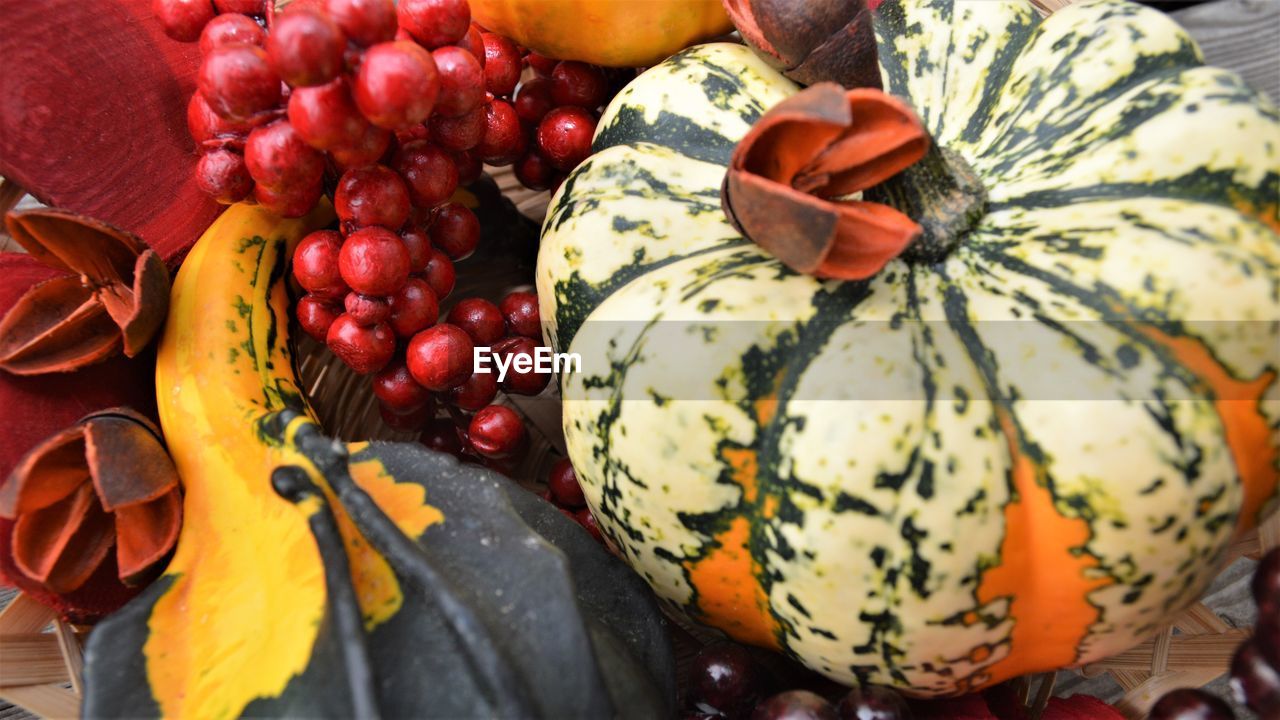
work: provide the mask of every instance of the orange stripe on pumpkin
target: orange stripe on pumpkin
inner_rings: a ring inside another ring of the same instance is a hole
[[[722,630],[738,641],[778,650],[777,625],[769,610],[769,603],[758,578],[761,569],[749,552],[750,521],[744,516],[735,517],[727,530],[716,536],[717,546],[700,560],[685,563],[689,580],[698,593],[698,608],[703,615],[703,621]]]

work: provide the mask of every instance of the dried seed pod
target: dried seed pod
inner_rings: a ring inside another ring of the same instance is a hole
[[[877,0],[724,0],[725,9],[746,42],[764,58],[791,79],[805,86],[831,80],[847,88],[866,87],[880,89],[882,85],[877,58],[876,40],[872,26],[872,11],[881,3]]]

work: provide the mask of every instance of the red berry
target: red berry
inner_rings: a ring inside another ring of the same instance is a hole
[[[1180,688],[1164,694],[1152,708],[1148,720],[1235,720],[1234,712],[1220,699],[1202,690],[1187,688]]]
[[[426,268],[430,258],[431,248],[429,237],[426,231],[410,224],[401,231],[400,236],[409,254],[410,262],[410,274],[422,273]]]
[[[425,280],[411,277],[405,284],[391,299],[390,325],[398,337],[410,338],[419,332],[433,325],[438,320],[439,310],[437,297]]]
[[[214,149],[201,157],[196,168],[196,181],[201,190],[223,204],[230,204],[246,199],[253,190],[253,180],[250,176],[243,157],[237,153],[224,149]]]
[[[152,13],[159,20],[166,35],[171,38],[180,42],[194,42],[200,38],[202,30],[215,16],[215,9],[209,0],[152,0]]]
[[[542,153],[555,168],[566,171],[571,170],[590,155],[592,138],[596,125],[596,120],[587,110],[575,107],[560,107],[549,112],[539,124],[536,135],[537,143]]]
[[[391,312],[390,304],[386,298],[359,294],[353,291],[346,296],[344,306],[347,314],[360,325],[366,327],[386,322],[390,316]]]
[[[523,447],[517,450],[517,455],[509,458],[489,458],[481,457],[481,465],[488,469],[510,478],[514,478],[518,469],[522,455]]]
[[[187,120],[189,133],[200,151],[208,147],[217,147],[227,145],[238,145],[241,149],[249,128],[247,124],[225,120],[214,113],[200,93],[196,92],[192,95],[187,108]]]
[[[279,78],[271,68],[263,48],[243,44],[216,48],[205,56],[200,68],[198,87],[212,111],[226,119],[243,121],[276,108],[281,98],[281,84]]]
[[[431,52],[440,76],[441,88],[435,109],[438,115],[452,117],[464,115],[481,106],[485,100],[484,71],[480,64],[472,54],[455,46],[444,46]]]
[[[311,187],[299,186],[282,189],[276,189],[260,184],[254,185],[254,197],[260,205],[282,217],[289,218],[302,217],[311,211],[319,201],[323,193],[323,184],[318,182]]]
[[[449,390],[448,395],[449,402],[465,411],[477,411],[490,404],[496,396],[498,388],[495,374],[491,372],[474,372],[466,382]]]
[[[390,40],[394,37],[397,25],[395,5],[391,0],[326,0],[325,8],[329,16],[341,29],[347,38],[358,45],[367,47]]]
[[[515,163],[514,174],[523,186],[532,190],[546,190],[550,188],[560,173],[535,149],[531,149],[519,160]]]
[[[430,135],[432,140],[446,150],[455,151],[469,150],[478,145],[484,136],[486,124],[486,107],[482,105],[459,117],[445,117],[438,115],[432,117],[429,124]]]
[[[698,706],[732,717],[741,717],[755,699],[762,673],[750,654],[743,646],[724,641],[717,641],[704,646],[696,655],[690,669],[690,699]]]
[[[376,45],[368,49],[356,74],[353,85],[356,104],[368,120],[379,127],[394,129],[425,121],[430,116],[440,89],[440,81],[434,59],[429,52],[415,43],[407,41],[395,41]]]
[[[401,177],[389,168],[381,165],[373,165],[346,171],[339,180],[334,197],[335,210],[344,227],[357,228],[379,226],[392,230],[399,230],[408,220],[410,213],[409,191]]]
[[[487,90],[495,96],[502,97],[509,96],[514,90],[518,82],[522,65],[519,51],[510,39],[493,33],[481,33],[485,57],[484,70]]]
[[[608,96],[608,82],[603,72],[598,67],[575,61],[563,61],[558,64],[552,73],[550,92],[555,104],[559,106],[576,106],[591,110],[603,104]]]
[[[324,157],[320,152],[303,141],[288,121],[280,120],[253,130],[248,137],[245,149],[245,159],[249,173],[258,184],[280,191],[312,187],[320,183],[324,172]]]
[[[215,17],[204,26],[199,38],[199,47],[202,54],[206,55],[216,48],[236,44],[248,44],[262,47],[266,40],[266,33],[258,23],[245,15],[237,14],[225,14]]]
[[[482,457],[499,459],[513,456],[522,449],[526,436],[524,424],[517,413],[505,406],[491,405],[478,411],[472,419],[468,428],[468,436],[471,445]]]
[[[498,166],[510,165],[525,152],[527,145],[526,137],[514,108],[503,100],[495,99],[485,107],[485,131],[480,143],[476,146],[475,151],[484,162]]]
[[[398,11],[399,25],[421,44],[429,48],[437,48],[455,43],[464,38],[470,26],[470,9],[467,0],[399,0]]]
[[[332,323],[326,338],[326,344],[334,354],[358,374],[371,374],[383,368],[393,357],[396,343],[394,333],[385,324],[363,327],[347,314],[342,314]]]
[[[524,336],[536,340],[540,340],[542,336],[538,299],[535,293],[528,292],[513,292],[504,297],[499,306],[506,325],[507,333]]]
[[[1280,616],[1280,548],[1274,548],[1264,555],[1256,568],[1251,585],[1252,594],[1261,616]]]
[[[514,108],[520,120],[524,123],[536,126],[547,113],[555,107],[551,94],[551,82],[545,78],[534,77],[520,85],[514,100]]]
[[[563,507],[578,508],[584,506],[586,502],[583,491],[570,460],[566,458],[560,458],[552,467],[547,484],[551,495],[555,502]]]
[[[502,315],[497,306],[486,300],[479,298],[468,298],[461,301],[451,309],[446,321],[463,329],[477,346],[489,346],[501,339],[505,329]]]
[[[294,88],[321,85],[334,80],[344,68],[346,40],[338,26],[325,15],[306,7],[292,8],[274,21],[266,47],[272,66],[281,79]]]
[[[342,308],[330,301],[308,294],[299,299],[295,313],[300,327],[310,336],[319,342],[324,343],[331,325],[342,312]]]
[[[791,690],[773,696],[757,705],[751,716],[751,720],[839,720],[836,712],[832,705],[819,695],[805,690]]]
[[[860,687],[856,687],[846,694],[836,708],[840,720],[860,720],[864,718],[871,718],[875,720],[908,720],[911,716],[910,709],[901,695],[885,687],[868,685]]]
[[[340,78],[324,85],[297,88],[291,94],[288,104],[289,123],[303,140],[313,147],[322,150],[345,146],[353,146],[360,142],[369,124],[356,107],[345,79]]]
[[[375,163],[382,159],[390,146],[392,135],[389,131],[367,123],[364,131],[355,145],[330,148],[330,155],[339,168],[345,171],[366,167]]]
[[[259,16],[264,15],[266,9],[265,4],[266,0],[212,0],[219,14],[226,14],[235,13],[252,16]]]
[[[598,542],[603,542],[603,537],[595,517],[589,508],[584,507],[574,512],[573,519],[581,525]]]
[[[438,249],[432,247],[426,268],[423,274],[426,281],[438,299],[443,300],[451,293],[455,285],[456,279],[455,269],[451,260],[442,252]]]
[[[458,186],[458,171],[452,157],[442,149],[425,141],[416,141],[402,146],[393,158],[392,166],[406,182],[412,204],[421,208],[431,208],[450,199]]]
[[[344,298],[350,290],[340,274],[338,267],[338,260],[343,242],[341,235],[337,231],[321,230],[310,233],[299,242],[294,251],[292,261],[292,268],[294,277],[302,287],[310,293],[330,301],[334,301]]]
[[[476,24],[472,23],[469,28],[465,36],[458,41],[456,45],[461,48],[472,54],[483,68],[485,64],[485,56],[484,45],[481,31]]]
[[[493,353],[498,356],[509,357],[506,375],[500,382],[501,389],[510,394],[534,396],[541,392],[548,384],[552,374],[536,372],[537,363],[537,343],[526,337],[508,337],[493,346]]]
[[[419,332],[409,342],[406,353],[407,363],[413,378],[429,390],[442,392],[466,382],[474,370],[473,343],[464,331],[452,325],[441,324]]]
[[[373,393],[384,407],[397,414],[409,413],[422,408],[427,405],[432,398],[432,394],[413,379],[403,359],[394,359],[374,376],[372,382]]]
[[[366,227],[351,233],[343,244],[339,256],[339,269],[343,280],[356,292],[368,295],[388,296],[397,292],[407,282],[409,270],[409,259],[407,251],[397,235],[381,227]]]
[[[556,66],[560,61],[531,51],[526,57],[529,65],[535,72],[539,76],[549,78],[552,74]]]
[[[461,151],[454,154],[453,157],[455,164],[458,168],[460,185],[467,185],[478,180],[483,172],[483,166],[480,160],[473,151]]]
[[[398,412],[384,404],[379,403],[379,412],[384,424],[395,431],[410,433],[417,433],[430,421],[435,412],[434,403],[428,403],[419,408],[402,413]]]
[[[1280,708],[1280,669],[1269,664],[1259,648],[1257,638],[1252,638],[1239,646],[1232,660],[1230,668],[1231,676],[1230,684],[1237,701],[1246,705],[1267,720],[1272,720],[1277,716],[1272,712]]]
[[[480,237],[480,226],[479,221],[473,212],[465,206],[454,202],[450,202],[441,206],[437,211],[429,230],[433,246],[440,249],[453,261],[457,262],[471,255],[478,245]]]
[[[462,445],[457,428],[448,418],[437,418],[428,423],[418,441],[433,451],[446,453],[458,457],[462,452]]]

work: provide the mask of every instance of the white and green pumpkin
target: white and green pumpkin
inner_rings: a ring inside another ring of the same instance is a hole
[[[556,350],[580,353],[583,371],[561,378],[568,449],[602,529],[660,595],[735,638],[782,650],[837,681],[892,685],[923,696],[963,692],[1011,677],[1095,660],[1140,642],[1203,589],[1229,541],[1276,508],[1280,411],[1280,219],[1280,124],[1275,110],[1231,72],[1204,67],[1194,42],[1164,14],[1116,0],[1083,1],[1042,21],[1027,2],[887,2],[875,18],[885,90],[910,101],[938,143],[967,161],[987,189],[986,212],[946,256],[911,262],[899,258],[866,282],[825,281],[794,273],[734,231],[721,212],[720,190],[729,154],[757,117],[798,89],[744,47],[722,43],[691,48],[643,74],[617,97],[600,121],[594,155],[575,170],[554,198],[545,222],[537,277],[542,313]]]

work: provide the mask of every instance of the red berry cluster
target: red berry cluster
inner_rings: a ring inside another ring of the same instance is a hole
[[[547,480],[547,490],[540,494],[542,498],[555,505],[567,516],[582,526],[599,542],[603,542],[603,537],[594,516],[586,505],[585,497],[574,468],[568,458],[561,458],[553,465]]]

